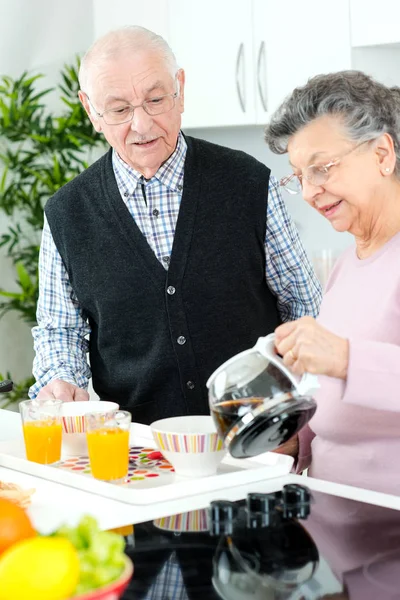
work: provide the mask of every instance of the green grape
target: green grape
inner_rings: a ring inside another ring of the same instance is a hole
[[[124,544],[124,540],[118,534],[107,532],[99,531],[94,534],[91,540],[90,549],[93,556],[99,562],[106,562],[111,560],[114,554],[119,554],[123,552]]]
[[[124,537],[113,532],[101,531],[96,520],[88,515],[83,517],[76,527],[62,526],[52,535],[67,537],[78,551],[80,566],[80,578],[75,594],[81,594],[105,585],[119,578],[124,568],[125,562],[124,548],[125,544]]]
[[[92,590],[95,589],[91,581],[84,580],[80,580],[77,586],[75,593],[75,595],[83,594]]]
[[[85,543],[78,531],[77,528],[73,528],[65,526],[63,526],[56,531],[54,535],[58,537],[63,537],[68,539],[74,546],[78,550],[79,550],[85,547]]]
[[[96,563],[91,560],[86,555],[86,551],[82,552],[79,552],[80,573],[80,577],[83,578],[91,577],[91,575],[93,571],[96,566]]]
[[[88,548],[91,544],[91,540],[96,533],[100,531],[96,519],[88,515],[87,515],[82,518],[77,527],[77,530],[82,539],[85,543]]]
[[[96,572],[93,572],[93,580],[96,587],[102,586],[118,578],[121,573],[121,569],[119,567],[111,566],[106,566],[100,565],[102,566],[98,566]]]

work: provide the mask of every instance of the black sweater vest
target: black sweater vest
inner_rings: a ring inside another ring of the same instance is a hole
[[[209,413],[206,384],[207,378],[223,362],[235,354],[252,346],[258,337],[272,332],[279,322],[275,298],[266,284],[264,243],[266,231],[267,192],[270,170],[246,154],[187,137],[188,146],[185,167],[183,194],[175,234],[169,270],[165,270],[152,251],[121,198],[113,172],[111,150],[79,176],[59,190],[47,203],[45,211],[54,240],[68,273],[72,287],[91,326],[90,355],[94,389],[101,399],[115,401],[132,413],[134,421],[148,423],[168,416]]]

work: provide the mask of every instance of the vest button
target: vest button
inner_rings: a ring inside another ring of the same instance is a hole
[[[186,382],[186,386],[189,390],[193,390],[195,386],[194,382],[190,380]]]
[[[186,342],[186,338],[183,336],[179,336],[177,339],[177,343],[180,345],[184,345]]]
[[[170,257],[168,256],[164,256],[162,259],[162,260],[165,264],[169,265],[170,261]]]
[[[168,286],[167,291],[168,294],[171,295],[175,294],[176,291],[175,287],[171,286]]]

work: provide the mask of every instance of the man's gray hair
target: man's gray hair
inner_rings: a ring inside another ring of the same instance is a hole
[[[272,152],[279,154],[287,153],[289,138],[317,118],[328,115],[339,117],[351,141],[361,142],[375,139],[386,132],[393,138],[396,157],[396,175],[400,175],[400,87],[389,88],[362,72],[354,70],[314,76],[303,86],[295,89],[275,112],[265,130],[265,139]]]
[[[145,28],[138,26],[128,26],[111,31],[96,40],[83,57],[80,64],[79,77],[80,88],[90,95],[88,89],[90,86],[90,73],[92,68],[106,60],[111,59],[118,56],[122,52],[127,51],[137,52],[142,50],[151,51],[158,54],[165,60],[166,67],[174,78],[179,68],[175,56],[168,44],[161,36]]]

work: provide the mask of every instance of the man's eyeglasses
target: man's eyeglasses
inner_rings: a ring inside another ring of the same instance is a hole
[[[176,98],[179,96],[179,81],[177,81],[178,87],[176,92],[172,94],[165,94],[160,96],[147,99],[138,105],[124,104],[112,109],[108,109],[102,113],[98,113],[94,108],[90,98],[87,96],[89,102],[97,116],[103,119],[106,124],[111,125],[119,125],[132,121],[135,109],[141,107],[149,115],[154,116],[169,112],[174,107]]]
[[[292,174],[281,179],[279,183],[288,193],[294,195],[302,192],[302,182],[304,178],[313,185],[318,186],[324,185],[328,181],[329,175],[329,169],[339,164],[344,157],[350,154],[362,145],[371,141],[371,139],[358,144],[345,153],[340,157],[324,165],[311,165],[306,168],[305,173],[300,175]]]

